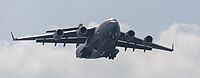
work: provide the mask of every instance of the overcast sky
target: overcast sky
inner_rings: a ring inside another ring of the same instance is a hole
[[[97,1],[93,0],[0,0],[0,51],[0,78],[42,78],[46,77],[51,78],[81,78],[79,77],[86,78],[90,77],[99,78],[109,78],[113,77],[120,78],[131,78],[135,77],[148,78],[162,77],[167,78],[171,77],[182,78],[199,78],[200,70],[200,47],[200,16],[199,18],[200,10],[200,0],[101,0]],[[116,18],[121,24],[121,28],[125,31],[132,29],[136,32],[136,36],[143,38],[147,35],[152,35],[157,43],[170,47],[172,43],[175,43],[175,51],[172,53],[168,53],[164,51],[154,50],[151,52],[143,53],[143,51],[137,50],[133,54],[130,49],[128,52],[124,52],[123,48],[121,48],[120,52],[115,60],[113,61],[105,59],[89,60],[79,59],[75,58],[75,45],[69,45],[65,48],[59,47],[55,47],[50,44],[42,46],[33,42],[12,42],[10,34],[11,30],[17,36],[40,34],[44,33],[48,29],[60,27],[70,27],[75,26],[82,22],[85,25],[96,25],[111,17]]]
[[[9,32],[12,31],[20,36],[30,34],[39,34],[48,29],[55,26],[62,27],[68,27],[77,25],[80,23],[84,23],[86,26],[90,21],[94,21],[100,23],[109,18],[112,17],[116,18],[119,21],[128,25],[134,30],[136,31],[136,35],[143,37],[147,35],[151,35],[155,37],[159,35],[161,31],[165,29],[171,24],[175,22],[180,22],[196,24],[200,24],[199,19],[200,21],[199,15],[200,13],[199,6],[200,0],[153,0],[149,1],[145,0],[101,0],[98,1],[94,0],[0,0],[0,21],[1,31],[1,35],[0,39],[5,39],[9,38]]]

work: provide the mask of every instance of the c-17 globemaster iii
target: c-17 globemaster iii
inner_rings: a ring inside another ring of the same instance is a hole
[[[173,48],[173,44],[171,49],[152,42],[153,40],[154,39],[150,36],[147,36],[143,39],[142,39],[135,37],[135,32],[132,30],[130,30],[126,32],[121,32],[120,30],[120,26],[117,20],[113,18],[110,18],[101,24],[97,27],[90,28],[86,28],[83,24],[80,24],[76,27],[59,29],[55,30],[47,30],[45,34],[32,36],[23,37],[15,38],[12,32],[11,33],[12,37],[14,41],[29,40],[36,40],[37,43],[42,43],[43,45],[46,43],[54,43],[56,47],[57,43],[63,43],[63,47],[65,47],[66,43],[69,43],[76,44],[76,57],[79,58],[94,59],[104,57],[110,59],[114,59],[118,53],[120,51],[115,47],[124,47],[126,52],[127,48],[132,48],[134,52],[135,49],[140,49],[144,50],[144,53],[147,50],[158,49],[172,52],[174,50]]]

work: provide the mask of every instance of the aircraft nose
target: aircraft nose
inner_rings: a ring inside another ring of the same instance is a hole
[[[117,20],[113,18],[110,18],[109,21],[109,26],[112,32],[114,32],[118,30],[119,30],[119,24]]]
[[[112,18],[108,19],[111,23],[118,23],[116,19],[115,18]]]
[[[107,25],[111,28],[109,29],[114,30],[119,29],[119,25],[118,21],[114,18],[111,18],[107,19]]]

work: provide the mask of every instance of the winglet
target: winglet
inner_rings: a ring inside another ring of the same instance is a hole
[[[174,51],[174,43],[172,44],[172,48],[171,52]]]
[[[16,39],[11,31],[11,34],[13,41],[16,40],[17,40],[17,37]]]

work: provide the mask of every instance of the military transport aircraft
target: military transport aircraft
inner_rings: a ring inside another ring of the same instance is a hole
[[[140,49],[144,50],[144,53],[147,50],[152,50],[152,48],[168,51],[172,52],[174,50],[173,48],[173,44],[171,49],[157,44],[153,43],[153,39],[151,36],[147,36],[143,39],[142,39],[135,37],[135,32],[132,30],[130,30],[126,32],[121,32],[120,30],[120,26],[117,20],[113,18],[110,18],[101,24],[97,27],[89,28],[84,27],[83,24],[80,24],[76,27],[68,28],[53,30],[47,30],[45,34],[32,36],[15,38],[12,32],[11,33],[12,37],[14,41],[27,40],[36,40],[37,43],[42,43],[43,45],[46,43],[54,43],[56,47],[57,43],[63,43],[63,47],[65,47],[66,43],[72,43],[76,44],[76,57],[79,58],[93,59],[98,58],[104,57],[110,59],[114,59],[118,53],[120,51],[115,47],[124,47],[126,52],[127,48],[132,48],[134,52],[135,49]]]

